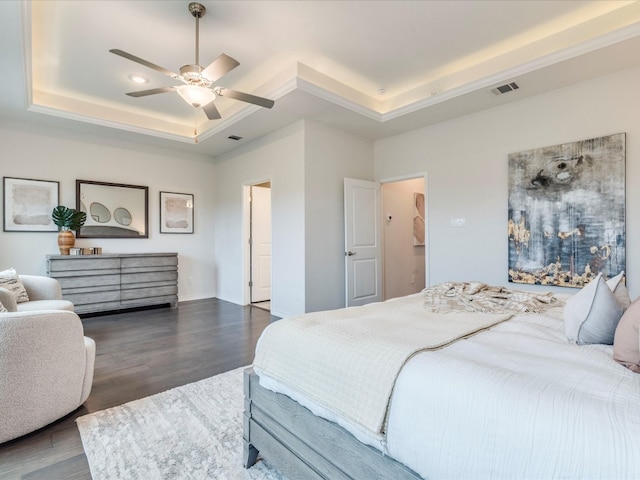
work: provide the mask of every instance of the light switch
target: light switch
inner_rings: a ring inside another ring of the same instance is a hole
[[[450,226],[456,228],[466,227],[466,219],[464,218],[455,218],[457,219],[452,218],[450,221]]]

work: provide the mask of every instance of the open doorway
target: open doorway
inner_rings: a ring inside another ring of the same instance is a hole
[[[248,236],[248,250],[247,254],[248,274],[247,290],[248,304],[269,311],[271,310],[271,188],[270,181],[247,186],[248,202],[248,224],[247,228]]]
[[[378,182],[345,178],[345,306],[353,306],[400,297],[419,292],[429,284],[428,259],[428,233],[427,176],[426,172],[420,175],[382,180]]]
[[[426,253],[427,249],[426,240],[426,184],[424,175],[419,177],[381,183],[381,190],[383,217],[383,282],[384,300],[420,292],[426,285]]]

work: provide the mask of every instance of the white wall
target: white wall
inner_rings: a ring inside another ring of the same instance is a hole
[[[245,246],[243,242],[243,185],[271,179],[272,217],[272,291],[271,310],[274,315],[284,317],[311,311],[344,307],[344,257],[343,180],[345,176],[368,179],[373,178],[373,142],[309,121],[300,122],[253,142],[218,159],[215,190],[216,210],[214,225],[216,252],[217,297],[235,303],[244,303],[244,290]]]
[[[214,180],[214,165],[203,157],[181,153],[159,152],[110,141],[95,140],[64,130],[31,127],[20,125],[15,128],[4,124],[0,126],[0,176],[60,181],[60,202],[75,209],[75,179],[149,186],[149,239],[77,239],[76,246],[102,246],[104,253],[179,252],[179,297],[180,301],[213,296],[215,289],[213,272],[213,224],[210,220],[213,216],[214,205],[211,185]],[[19,273],[44,275],[46,271],[46,254],[59,254],[57,243],[57,233],[4,232],[0,233],[0,269],[15,267]],[[194,234],[159,234],[159,194],[160,190],[194,194]]]
[[[376,142],[373,146],[366,140],[305,120],[258,140],[223,157],[214,164],[204,157],[149,148],[120,141],[94,138],[74,131],[0,123],[0,174],[6,176],[60,181],[61,204],[75,206],[75,179],[81,179],[149,186],[150,239],[78,239],[79,246],[101,245],[105,253],[177,251],[179,255],[180,301],[213,296],[243,304],[243,185],[270,178],[272,182],[273,220],[273,314],[284,316],[343,305],[344,275],[343,260],[342,177],[386,179],[428,173],[429,282],[476,279],[507,286],[507,159],[508,153],[622,132],[627,132],[627,260],[628,284],[633,298],[640,295],[640,254],[638,250],[640,226],[640,69],[633,69]],[[45,255],[57,253],[56,233],[0,232],[0,268],[16,267],[22,273],[45,274]],[[166,235],[158,232],[160,190],[195,194],[195,235]],[[450,228],[450,218],[466,218],[466,228]],[[370,157],[374,157],[373,176]]]
[[[628,285],[633,299],[640,295],[640,128],[640,70],[635,68],[471,115],[376,142],[375,147],[375,173],[377,180],[428,171],[428,190],[429,271],[431,284],[447,281],[481,280],[489,284],[508,285],[507,267],[508,257],[506,232],[507,216],[507,174],[509,153],[619,133],[626,132],[626,234]],[[466,228],[451,228],[451,218],[466,218]]]
[[[305,240],[304,221],[304,121],[298,123],[262,138],[219,158],[216,167],[216,181],[213,187],[216,207],[212,222],[215,253],[216,297],[239,304],[244,304],[245,278],[245,247],[243,239],[243,186],[271,179],[272,235],[272,291],[271,310],[274,315],[287,316],[304,312],[305,300],[304,270],[305,266],[304,251]]]
[[[306,121],[305,140],[305,228],[306,245],[305,258],[306,312],[345,307],[345,294],[344,187],[344,177],[373,181],[373,142],[317,123]]]
[[[384,266],[384,300],[420,292],[425,286],[425,246],[414,246],[413,241],[414,192],[424,193],[425,185],[424,177],[412,179],[385,183],[381,186],[383,206]],[[387,220],[390,215],[392,220]]]
[[[179,255],[179,295],[181,301],[214,296],[243,305],[246,275],[244,235],[243,190],[245,185],[267,180],[271,181],[272,208],[272,313],[279,316],[289,316],[312,310],[344,307],[344,265],[343,180],[344,176],[373,179],[373,146],[372,142],[311,122],[300,122],[257,140],[213,161],[203,157],[153,150],[149,147],[62,130],[24,125],[17,130],[0,124],[0,133],[2,176],[60,181],[61,204],[75,207],[75,179],[149,186],[149,239],[77,239],[77,246],[101,246],[104,253],[177,251]],[[58,254],[56,233],[27,233],[1,232],[0,237],[0,269],[12,266],[22,273],[46,274],[46,254]],[[195,197],[195,235],[159,234],[159,191],[193,193]]]

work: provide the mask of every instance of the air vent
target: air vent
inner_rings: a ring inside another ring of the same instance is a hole
[[[232,135],[228,137],[229,139],[237,141],[242,140],[240,139],[244,138],[236,135]]]
[[[514,82],[510,82],[512,83],[505,84],[495,88],[491,89],[491,92],[495,95],[500,95],[519,89],[519,86]]]

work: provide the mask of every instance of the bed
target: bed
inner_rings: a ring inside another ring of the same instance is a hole
[[[285,320],[299,330],[297,340],[284,336],[290,347],[284,354],[275,334],[279,321],[266,329],[258,344],[254,365],[245,372],[244,461],[248,469],[260,456],[278,467],[290,480],[299,479],[575,478],[640,479],[640,375],[614,360],[614,345],[584,342],[585,335],[603,334],[601,317],[593,329],[593,312],[607,316],[607,336],[638,302],[629,307],[628,293],[599,277],[577,294],[540,296],[517,292],[514,310],[500,293],[500,309],[487,309],[484,303],[468,304],[473,295],[433,296],[425,292],[368,306],[305,315]],[[364,343],[375,352],[380,344],[364,334],[357,325],[360,317],[372,325],[389,320],[393,326],[382,337],[402,337],[392,332],[406,328],[395,322],[410,319],[405,327],[417,337],[423,335],[412,319],[427,311],[430,323],[454,323],[452,338],[426,333],[425,340],[401,342],[403,351],[398,360],[384,349],[377,360],[375,356],[364,362],[350,347],[343,356],[327,344],[320,327],[333,322],[341,325],[338,337],[345,337],[344,344]],[[388,393],[376,372],[393,363],[398,364],[385,405],[368,408],[372,386],[383,385],[382,399]],[[459,328],[451,318],[473,317],[472,323]],[[345,333],[342,325],[356,323],[355,333]],[[572,315],[582,317],[572,333]],[[316,387],[317,380],[324,378],[328,385]],[[458,284],[468,293],[473,284]],[[331,369],[345,372],[335,379]],[[376,413],[360,417],[360,410]],[[299,371],[287,373],[290,364]],[[500,287],[496,291],[514,293]]]

